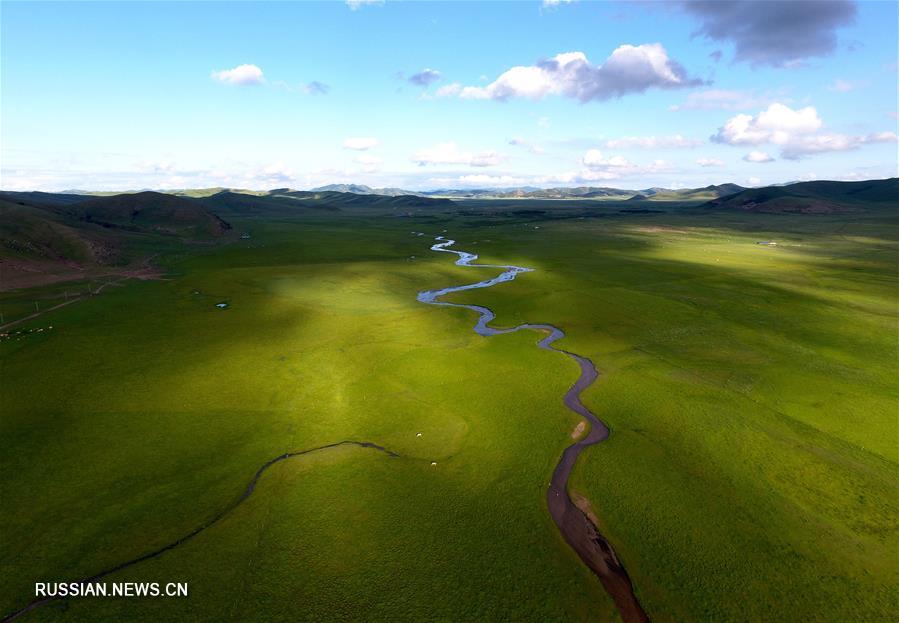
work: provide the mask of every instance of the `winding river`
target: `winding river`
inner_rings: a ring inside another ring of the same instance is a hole
[[[634,595],[629,577],[609,544],[586,514],[572,502],[567,490],[569,477],[579,455],[586,448],[602,441],[609,436],[609,428],[585,407],[580,398],[581,393],[597,379],[598,374],[592,360],[552,345],[566,335],[562,330],[550,324],[522,324],[511,328],[497,329],[488,325],[496,316],[488,307],[454,303],[439,300],[446,294],[491,286],[512,280],[519,274],[533,269],[507,265],[471,264],[479,257],[475,254],[449,249],[456,242],[439,236],[430,250],[456,254],[459,258],[455,263],[461,266],[499,268],[503,271],[495,277],[476,283],[420,292],[417,299],[426,304],[466,308],[479,314],[474,329],[481,336],[494,336],[526,329],[546,334],[536,344],[541,348],[561,353],[577,361],[581,371],[579,378],[563,397],[563,403],[590,423],[590,431],[586,436],[565,449],[554,471],[547,493],[547,502],[550,513],[564,538],[589,568],[593,570],[613,599],[625,623],[640,623],[650,621]],[[98,581],[107,576],[159,556],[186,543],[227,516],[252,495],[260,479],[271,466],[284,460],[347,445],[371,449],[395,458],[399,455],[377,444],[367,441],[346,440],[280,455],[260,465],[241,495],[204,522],[179,538],[142,555],[75,582],[82,585]],[[64,598],[55,596],[36,599],[0,619],[0,623],[11,621],[43,605]]]
[[[613,599],[625,623],[640,623],[650,621],[634,594],[630,578],[611,546],[588,516],[570,499],[567,486],[572,469],[583,450],[608,438],[610,429],[581,402],[580,394],[598,378],[596,367],[590,359],[552,345],[566,335],[560,328],[544,323],[527,323],[509,328],[495,328],[490,326],[496,314],[486,306],[444,302],[441,297],[452,293],[489,287],[514,280],[518,274],[534,269],[509,265],[472,264],[479,257],[475,254],[450,248],[456,242],[438,235],[430,250],[458,255],[455,265],[470,267],[503,269],[500,274],[492,278],[469,284],[419,292],[417,298],[421,303],[469,309],[479,314],[473,330],[479,335],[488,337],[510,333],[525,329],[547,334],[536,343],[538,347],[563,354],[577,362],[580,369],[580,376],[563,397],[564,404],[587,421],[591,427],[588,434],[565,449],[553,472],[546,496],[549,512],[566,542],[572,547],[582,560],[599,578],[604,587]]]

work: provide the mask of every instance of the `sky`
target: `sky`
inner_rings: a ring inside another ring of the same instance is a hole
[[[684,188],[729,182],[750,186],[818,179],[852,180],[897,177],[897,3],[842,0],[614,2],[565,1],[495,2],[373,1],[274,3],[10,2],[0,1],[0,188],[11,190],[107,190],[223,187],[264,189],[346,183],[410,189],[585,186]]]

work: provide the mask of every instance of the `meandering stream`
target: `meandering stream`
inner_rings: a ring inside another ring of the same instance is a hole
[[[567,486],[572,469],[583,450],[604,440],[609,436],[609,428],[581,402],[580,394],[598,378],[596,367],[590,359],[552,345],[566,334],[554,325],[542,323],[527,323],[508,328],[494,328],[489,325],[495,318],[495,313],[485,306],[442,301],[441,297],[452,293],[489,287],[515,279],[518,274],[534,270],[529,268],[509,265],[473,264],[479,255],[449,248],[456,242],[438,235],[437,242],[429,248],[433,251],[457,254],[456,266],[503,269],[500,274],[492,278],[469,284],[419,292],[417,298],[421,303],[469,309],[479,314],[474,330],[477,334],[488,337],[510,333],[525,329],[547,334],[536,343],[538,347],[563,354],[577,362],[580,368],[580,376],[562,397],[566,406],[589,422],[590,430],[588,434],[565,449],[553,472],[547,494],[547,504],[552,518],[566,541],[588,567],[594,571],[614,601],[625,623],[648,622],[648,618],[635,596],[630,578],[611,546],[591,520],[570,498]]]
[[[550,324],[522,324],[514,327],[498,329],[488,325],[496,316],[488,307],[440,301],[443,295],[472,289],[485,288],[514,279],[519,274],[533,269],[508,265],[471,264],[479,258],[476,254],[449,249],[456,242],[439,236],[430,250],[456,254],[459,258],[455,263],[460,266],[498,268],[503,271],[493,278],[470,284],[420,292],[417,298],[422,303],[471,309],[479,315],[474,330],[481,336],[494,336],[526,329],[546,334],[536,344],[541,348],[564,354],[577,362],[581,371],[580,376],[563,397],[563,403],[590,423],[590,433],[565,449],[553,473],[547,493],[547,502],[550,513],[564,538],[590,569],[594,571],[614,601],[625,623],[641,623],[650,621],[633,593],[631,581],[611,546],[584,512],[572,502],[567,489],[568,479],[580,453],[586,448],[602,441],[609,436],[609,428],[585,407],[580,398],[581,393],[597,379],[598,374],[592,360],[575,353],[555,347],[553,343],[566,336],[562,330]],[[345,440],[321,446],[283,454],[271,459],[260,466],[241,495],[204,522],[179,538],[147,553],[113,566],[76,582],[82,585],[100,580],[112,574],[159,556],[189,541],[227,516],[252,495],[260,478],[273,465],[285,460],[346,445],[352,445],[377,451],[395,458],[399,455],[377,444],[366,441]],[[0,623],[11,621],[43,605],[64,598],[55,596],[35,599],[20,609],[3,616]]]

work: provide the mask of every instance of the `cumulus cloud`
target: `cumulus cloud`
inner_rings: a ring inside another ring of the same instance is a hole
[[[713,158],[700,158],[696,160],[696,164],[702,167],[712,167],[723,166],[724,162],[721,160]]]
[[[494,151],[483,151],[476,153],[461,151],[454,142],[447,142],[419,151],[412,155],[410,159],[420,166],[443,164],[448,165],[465,165],[473,167],[485,167],[499,165],[506,157]]]
[[[670,170],[668,163],[663,160],[655,160],[648,165],[638,165],[621,156],[606,157],[600,150],[590,149],[582,156],[581,163],[586,168],[574,174],[569,174],[570,179],[566,180],[560,178],[556,181],[565,182],[587,182],[601,180],[612,180],[627,176],[666,171]]]
[[[564,4],[570,4],[577,0],[543,0],[542,4],[543,8],[556,8]]]
[[[415,85],[423,87],[427,87],[433,83],[439,81],[441,77],[441,73],[435,69],[426,68],[420,72],[414,74],[408,78],[409,82]]]
[[[734,60],[751,64],[784,67],[797,66],[808,58],[826,56],[837,48],[837,29],[853,24],[857,11],[855,3],[850,0],[807,0],[800,2],[792,0],[770,0],[763,2],[752,0],[684,0],[681,4],[688,13],[696,17],[701,22],[697,34],[715,41],[732,43],[734,47]]]
[[[608,149],[653,149],[676,148],[693,148],[705,142],[699,139],[687,138],[679,134],[670,136],[650,136],[644,137],[630,136],[606,141],[605,146]]]
[[[630,93],[641,93],[651,88],[679,88],[699,85],[701,81],[687,77],[685,70],[676,62],[670,59],[662,44],[655,43],[636,46],[624,45],[617,48],[602,65],[591,64],[583,52],[567,52],[540,61],[534,65],[512,67],[487,86],[464,86],[456,82],[438,89],[437,96],[454,96],[467,99],[507,100],[513,98],[541,99],[549,95],[560,95],[584,102],[617,98]]]
[[[823,123],[814,107],[809,106],[799,110],[794,110],[780,103],[775,103],[757,115],[740,114],[727,121],[711,139],[716,142],[735,145],[744,144],[756,145],[765,143],[786,144],[796,137],[814,133],[822,127]]]
[[[544,149],[538,145],[533,143],[517,137],[512,137],[508,142],[509,145],[521,147],[525,149],[534,154],[540,154],[544,153]]]
[[[378,140],[373,137],[351,137],[345,139],[343,142],[343,148],[352,150],[363,151],[376,147],[378,144]]]
[[[260,85],[265,83],[265,78],[261,69],[257,66],[253,64],[241,64],[231,69],[212,71],[211,76],[214,80],[228,84],[240,86],[251,86]]]
[[[766,163],[774,161],[774,158],[768,154],[764,152],[758,151],[752,151],[743,157],[743,161],[754,163]]]
[[[755,145],[771,144],[779,147],[783,158],[796,159],[812,154],[835,151],[848,151],[866,144],[896,142],[896,134],[892,132],[884,132],[865,135],[848,135],[837,133],[822,132],[823,122],[815,108],[809,106],[796,111],[779,103],[775,103],[756,115],[740,114],[729,119],[710,139],[714,142],[735,145]]]

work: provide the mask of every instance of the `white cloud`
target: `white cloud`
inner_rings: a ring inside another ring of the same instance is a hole
[[[747,114],[740,114],[728,120],[722,128],[712,137],[712,141],[734,145],[744,144],[755,145],[769,143],[784,145],[798,136],[807,135],[815,132],[821,128],[823,123],[814,107],[807,107],[797,111],[779,103],[774,103],[754,117]]]
[[[243,64],[230,69],[214,71],[210,74],[213,79],[224,83],[241,86],[251,86],[265,84],[265,79],[262,70],[257,66],[253,64]]]
[[[435,94],[438,97],[452,97],[460,94],[462,89],[462,85],[458,83],[452,83],[438,88]]]
[[[863,145],[879,143],[897,143],[897,135],[893,132],[883,132],[864,135],[823,134],[801,138],[795,142],[783,146],[781,152],[783,157],[790,159],[796,159],[813,154],[836,151],[847,151],[857,149]]]
[[[699,139],[686,138],[678,134],[670,136],[651,136],[645,137],[629,136],[606,141],[605,147],[609,149],[631,149],[635,148],[644,149],[687,148],[695,147],[705,142]]]
[[[600,65],[591,64],[584,53],[578,51],[562,53],[533,65],[512,67],[487,86],[463,86],[457,82],[438,89],[437,96],[451,96],[466,99],[508,100],[512,98],[541,99],[549,95],[560,95],[584,102],[614,98],[631,93],[641,93],[651,88],[677,88],[702,84],[697,80],[688,78],[683,68],[676,62],[670,59],[662,44],[655,43],[636,46],[621,45]]]
[[[610,158],[605,157],[600,150],[595,149],[591,149],[586,152],[582,158],[582,164],[591,169],[597,168],[618,167],[623,167],[634,166],[631,162],[620,156],[614,156]]]
[[[733,90],[709,89],[690,93],[684,103],[670,106],[669,110],[673,111],[684,110],[745,110],[765,105],[769,102],[764,98],[758,97],[749,91]]]
[[[544,154],[544,149],[540,146],[533,143],[517,137],[514,137],[508,141],[509,146],[510,145],[521,147],[525,149],[534,154]]]
[[[446,142],[417,152],[411,156],[411,160],[420,166],[440,164],[465,165],[476,167],[483,167],[499,165],[506,157],[494,151],[484,151],[476,153],[461,151],[454,142]]]
[[[346,0],[346,3],[349,8],[354,11],[364,6],[369,5],[383,5],[385,0]]]
[[[713,158],[700,158],[696,160],[696,164],[702,167],[712,167],[723,166],[724,162],[721,160]]]
[[[431,179],[432,183],[442,186],[481,187],[510,187],[527,185],[529,181],[527,178],[509,175],[468,174],[450,178],[444,177]]]
[[[752,176],[754,177],[747,178],[746,183],[750,186],[760,186],[762,182],[760,178],[758,177]]]
[[[378,140],[373,137],[351,137],[345,139],[343,142],[343,148],[352,150],[363,151],[376,147],[378,144]]]
[[[577,0],[543,0],[542,4],[543,8],[556,8],[563,4],[571,4]]]
[[[754,163],[766,163],[774,161],[774,158],[768,154],[764,152],[758,151],[752,151],[743,157],[743,161]]]
[[[648,165],[638,165],[621,156],[606,157],[600,150],[590,149],[583,156],[580,163],[586,168],[576,173],[564,174],[556,180],[563,183],[618,179],[622,177],[651,173],[657,173],[670,170],[668,163],[663,160],[655,160]]]
[[[809,106],[799,110],[794,110],[780,103],[775,103],[756,115],[740,114],[728,120],[710,139],[715,142],[733,145],[754,145],[773,144],[780,148],[781,156],[788,159],[796,159],[812,154],[833,151],[845,151],[855,149],[865,144],[888,142],[896,142],[896,133],[886,132],[855,136],[836,133],[820,133],[823,123],[815,108]]]

